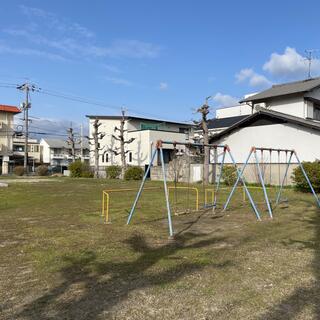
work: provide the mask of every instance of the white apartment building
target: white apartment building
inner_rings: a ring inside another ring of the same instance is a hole
[[[125,140],[135,139],[132,143],[126,145],[126,160],[128,165],[132,165],[144,167],[149,164],[153,148],[158,140],[169,141],[184,142],[189,141],[192,125],[187,123],[137,117],[133,116],[125,116]],[[99,141],[100,149],[99,165],[102,171],[106,166],[122,164],[120,155],[116,155],[111,151],[116,149],[119,153],[120,142],[113,137],[119,135],[114,129],[120,127],[121,116],[110,116],[88,115],[89,123],[89,136],[92,140],[93,134],[93,123],[97,118],[101,124],[98,131],[106,135]],[[163,148],[165,164],[173,158],[173,145],[164,145]],[[94,146],[90,144],[90,165],[94,166],[95,162],[94,155]],[[157,165],[158,162],[156,158],[153,165]],[[178,148],[182,150],[184,148]]]

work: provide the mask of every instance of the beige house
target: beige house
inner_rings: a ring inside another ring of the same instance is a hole
[[[9,163],[11,158],[13,154],[13,139],[14,131],[13,127],[14,121],[14,115],[15,115],[21,112],[18,107],[5,105],[0,105],[0,170],[1,174],[8,174],[9,168]]]
[[[35,167],[41,163],[42,161],[42,156],[41,147],[39,142],[37,139],[29,138],[28,139],[28,164],[32,169],[31,171],[35,172]],[[14,165],[23,165],[24,160],[25,142],[25,138],[23,135],[19,136],[15,135],[13,138],[13,155]]]

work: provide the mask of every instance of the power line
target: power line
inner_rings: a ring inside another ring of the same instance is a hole
[[[118,111],[123,107],[120,106],[112,105],[108,104],[88,98],[77,96],[78,95],[69,94],[48,89],[42,88],[38,88],[34,90],[34,91],[38,93],[59,98],[66,100],[77,102],[85,104],[93,105],[101,107]],[[133,114],[145,117],[151,117],[156,119],[160,119],[164,117],[163,116],[157,115],[151,113],[145,112],[141,112],[135,108],[130,107],[126,110]],[[11,83],[5,84],[4,82],[4,86],[7,88],[15,88],[16,85]],[[0,86],[1,88],[1,84],[0,82]]]

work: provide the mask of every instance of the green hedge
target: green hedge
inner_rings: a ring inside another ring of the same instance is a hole
[[[320,162],[303,162],[303,166],[310,180],[312,185],[316,192],[320,192]],[[293,170],[293,173],[291,177],[294,183],[295,189],[299,191],[306,192],[311,192],[310,188],[299,166]]]
[[[131,166],[133,167],[129,167],[126,171],[124,177],[125,180],[141,180],[143,177],[144,172],[142,168],[137,166]]]
[[[121,174],[121,167],[116,165],[111,165],[113,166],[108,166],[106,169],[106,178],[109,179],[119,179],[119,178]]]
[[[48,167],[45,165],[41,165],[37,167],[36,170],[36,174],[39,176],[46,176],[48,173]]]
[[[18,176],[23,176],[25,172],[24,169],[24,167],[22,166],[16,166],[15,168],[14,166],[13,173]]]
[[[75,177],[77,178],[82,177],[87,178],[91,178],[93,177],[93,173],[91,172],[90,168],[87,164],[82,162],[79,160],[77,160],[69,165],[70,177]]]
[[[222,174],[222,179],[225,184],[229,186],[233,186],[235,183],[237,179],[237,172],[235,167],[230,165],[227,165],[223,167]]]

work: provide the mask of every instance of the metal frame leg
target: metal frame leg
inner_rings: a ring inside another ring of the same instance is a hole
[[[165,194],[167,209],[168,218],[169,232],[170,237],[172,237],[174,236],[172,224],[171,213],[170,205],[169,200],[167,187],[165,169],[164,160],[163,156],[163,152],[162,147],[159,148],[160,152],[161,164],[162,166],[163,178]]]
[[[223,170],[224,163],[225,159],[226,152],[226,148],[224,148],[224,150],[222,160],[220,167],[220,171],[219,178],[218,180],[216,189],[214,193],[214,197],[213,208],[217,207],[216,206],[217,200],[217,195],[219,190],[221,178]]]
[[[260,215],[258,211],[250,193],[246,185],[245,181],[243,177],[243,173],[247,165],[252,153],[252,150],[251,150],[247,159],[241,171],[239,170],[233,157],[230,150],[228,148],[228,152],[231,159],[237,171],[238,177],[236,182],[231,192],[230,193],[226,203],[223,210],[224,211],[226,210],[234,192],[240,180],[242,181],[245,192],[247,195],[249,199],[251,205],[255,213],[256,217],[259,221],[261,220]]]
[[[273,217],[272,211],[268,196],[266,188],[264,183],[264,179],[263,179],[261,170],[259,162],[257,155],[256,150],[254,150],[254,155],[256,160],[257,170],[258,168],[258,173],[260,181],[261,184],[263,189],[265,200],[267,205],[270,218],[274,218]]]
[[[286,168],[284,177],[283,178],[277,194],[276,201],[275,205],[277,206],[279,203],[281,195],[282,190],[288,173],[289,166],[290,166],[293,153],[294,152],[291,152],[289,158]]]
[[[313,194],[316,200],[319,207],[320,207],[320,201],[314,189],[306,172],[305,171],[303,166],[299,158],[298,157],[296,152],[294,151],[295,156],[304,175]]]
[[[245,163],[240,172],[239,171],[239,170],[236,166],[237,172],[237,179],[229,195],[225,205],[224,208],[224,210],[226,210],[232,197],[244,171],[247,165],[252,153],[252,151],[251,151],[245,162]],[[229,155],[230,155],[234,164],[235,164],[235,162],[229,150]]]
[[[153,152],[149,165],[146,171],[142,181],[138,192],[133,205],[130,212],[129,217],[128,215],[127,225],[129,224],[133,215],[137,204],[140,197],[146,180],[149,172],[154,160],[156,153],[157,155],[158,150],[156,148]]]

